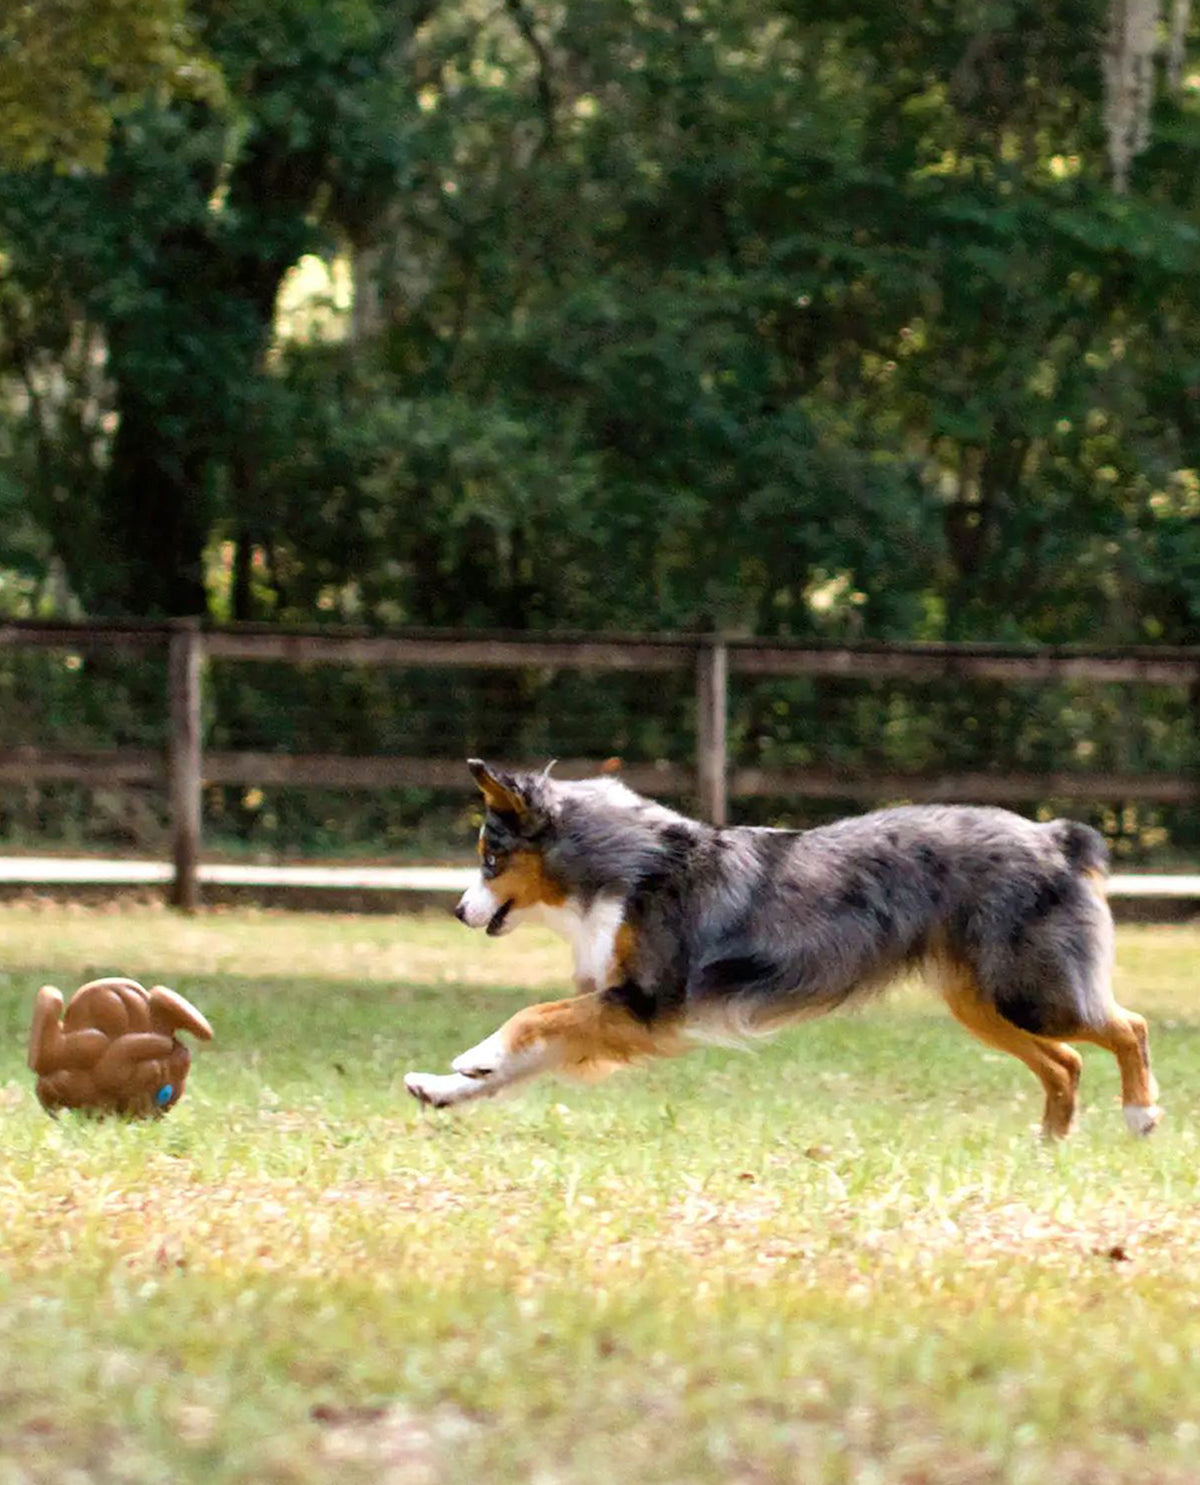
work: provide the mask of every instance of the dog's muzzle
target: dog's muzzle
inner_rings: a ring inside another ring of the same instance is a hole
[[[506,931],[511,925],[507,920],[514,903],[512,899],[501,900],[489,887],[486,882],[479,881],[472,884],[463,895],[454,911],[458,920],[473,929],[484,928],[490,936],[496,936]]]
[[[486,932],[489,936],[498,936],[504,932],[507,918],[513,904],[511,898],[502,904],[493,915],[487,925]]]

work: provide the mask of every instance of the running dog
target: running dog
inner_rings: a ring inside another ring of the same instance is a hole
[[[480,872],[455,909],[461,922],[496,936],[532,920],[558,930],[573,945],[575,996],[526,1008],[453,1063],[450,1075],[410,1073],[405,1086],[423,1104],[444,1107],[492,1095],[546,1071],[592,1079],[631,1062],[680,1052],[696,1041],[745,1039],[862,999],[908,970],[925,970],[955,1018],[982,1041],[1025,1062],[1045,1090],[1043,1131],[1050,1138],[1066,1136],[1074,1119],[1081,1058],[1070,1041],[1092,1042],[1114,1053],[1120,1070],[1126,1124],[1136,1135],[1149,1135],[1162,1117],[1143,1018],[1118,1006],[1111,991],[1112,923],[1103,888],[1108,851],[1090,827],[1064,820],[1036,824],[1001,809],[941,806],[895,807],[807,831],[708,827],[638,795],[612,776],[563,783],[543,774],[512,774],[469,760],[487,809],[479,840]]]

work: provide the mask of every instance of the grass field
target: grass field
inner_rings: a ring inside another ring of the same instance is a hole
[[[547,1083],[511,1100],[425,1118],[401,1091],[404,1070],[438,1069],[519,1005],[562,989],[566,950],[535,933],[489,942],[444,919],[334,918],[228,912],[185,921],[153,909],[0,908],[4,971],[0,987],[0,1485],[22,1482],[540,1482],[818,1482],[1070,1485],[1200,1480],[1200,1200],[1199,1181],[1200,932],[1189,928],[1124,929],[1119,944],[1121,999],[1148,1014],[1168,1122],[1150,1142],[1125,1135],[1112,1058],[1086,1048],[1082,1127],[1067,1145],[1047,1150],[1033,1138],[1041,1092],[1025,1068],[970,1041],[925,994],[906,990],[869,1012],[801,1027],[756,1054],[707,1051],[583,1090]],[[147,1127],[47,1118],[36,1105],[23,1049],[34,989],[119,970],[174,985],[207,1012],[219,1040],[199,1053],[186,1099],[166,1120]]]

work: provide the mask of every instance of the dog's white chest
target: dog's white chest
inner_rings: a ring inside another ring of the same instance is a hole
[[[615,951],[617,935],[623,920],[623,904],[613,899],[599,899],[584,911],[572,903],[541,909],[541,921],[568,941],[572,947],[576,980],[598,990],[609,988],[616,979]]]

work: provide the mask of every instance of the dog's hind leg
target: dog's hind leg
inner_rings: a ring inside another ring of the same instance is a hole
[[[1112,1052],[1118,1063],[1121,1078],[1123,1111],[1127,1126],[1134,1135],[1143,1136],[1150,1134],[1162,1119],[1163,1111],[1158,1105],[1159,1089],[1150,1066],[1147,1025],[1144,1018],[1112,1002],[1107,1021],[1099,1027],[1082,1029],[1072,1034],[1072,1039],[1096,1044]]]
[[[455,1058],[450,1075],[409,1073],[404,1086],[419,1101],[439,1108],[493,1095],[546,1071],[592,1081],[624,1065],[650,1057],[669,1055],[685,1049],[675,1024],[667,1020],[645,1024],[609,993],[600,992],[525,1008],[475,1047]]]
[[[1100,953],[1097,964],[1089,977],[1092,994],[1088,999],[1091,1009],[1078,1027],[1062,1032],[1073,1041],[1083,1041],[1103,1047],[1115,1056],[1120,1071],[1124,1119],[1130,1132],[1137,1136],[1148,1136],[1163,1119],[1163,1110],[1158,1106],[1159,1088],[1151,1070],[1147,1026],[1143,1017],[1120,1006],[1113,996],[1111,981],[1114,959],[1111,920],[1103,889],[1103,879],[1096,874],[1086,873],[1102,911]]]
[[[953,1016],[974,1035],[986,1044],[1016,1057],[1027,1065],[1041,1081],[1045,1094],[1042,1130],[1046,1138],[1061,1138],[1069,1134],[1074,1121],[1082,1059],[1073,1048],[1057,1040],[1036,1036],[1019,1028],[1008,1021],[980,994],[972,976],[965,970],[944,982],[942,993]]]

